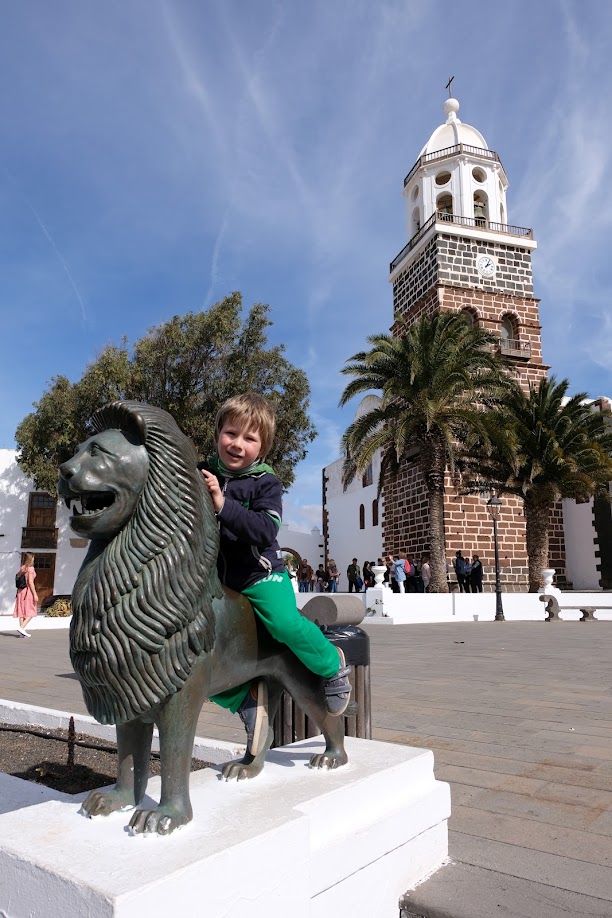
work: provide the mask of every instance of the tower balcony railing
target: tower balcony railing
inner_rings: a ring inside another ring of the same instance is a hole
[[[518,339],[501,337],[499,341],[499,351],[504,356],[527,360],[531,358],[531,343],[528,341],[523,341]]]
[[[451,214],[445,212],[437,211],[437,222],[449,223],[461,226],[472,227],[480,229],[485,229],[494,232],[509,234],[531,239],[533,238],[533,230],[530,228],[490,221],[484,216],[473,217]]]
[[[420,228],[411,238],[407,244],[393,260],[390,264],[390,271],[391,273],[404,258],[417,244],[420,240],[435,223],[436,221],[436,214],[434,213]]]
[[[412,250],[435,223],[442,223],[486,230],[495,233],[502,233],[508,235],[513,235],[524,238],[533,239],[533,230],[529,228],[495,222],[483,217],[469,217],[438,211],[427,220],[411,238],[407,244],[390,263],[390,274],[400,264],[408,253]]]
[[[488,149],[476,147],[471,145],[461,143],[434,152],[422,155],[417,161],[404,179],[404,187],[406,186],[417,171],[423,166],[433,162],[443,160],[461,154],[467,154],[471,156],[485,160],[497,162],[501,165],[501,160],[496,152]]]

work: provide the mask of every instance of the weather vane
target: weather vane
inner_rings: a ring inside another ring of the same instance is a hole
[[[453,76],[449,78],[448,83],[447,83],[445,88],[447,89],[449,94],[449,99],[451,96],[451,85],[454,79],[454,76]]]

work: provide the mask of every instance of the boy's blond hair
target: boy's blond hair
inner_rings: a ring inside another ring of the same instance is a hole
[[[234,423],[241,430],[248,428],[255,430],[261,438],[261,453],[259,457],[262,461],[266,458],[272,448],[276,426],[274,410],[266,399],[258,393],[252,392],[247,392],[228,399],[223,403],[217,413],[215,425],[217,441],[222,428],[227,422]]]

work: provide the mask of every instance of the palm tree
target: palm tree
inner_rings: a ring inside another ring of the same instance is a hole
[[[529,573],[529,592],[537,592],[541,584],[541,571],[549,566],[549,528],[551,508],[562,498],[587,500],[596,494],[606,492],[608,483],[612,480],[612,429],[604,414],[593,411],[584,392],[567,399],[568,379],[559,382],[553,377],[541,380],[538,385],[530,384],[528,392],[516,388],[510,395],[502,416],[495,418],[488,431],[489,448],[486,458],[478,451],[466,464],[465,491],[481,491],[490,488],[519,496],[524,502]]]
[[[411,324],[399,319],[398,336],[379,334],[367,338],[372,349],[353,355],[342,369],[343,374],[354,377],[342,394],[340,404],[345,405],[353,396],[373,390],[381,394],[380,405],[354,420],[343,436],[345,487],[366,468],[378,449],[382,453],[379,492],[387,475],[396,475],[402,461],[417,461],[420,466],[429,496],[429,537],[432,566],[431,589],[437,592],[447,592],[444,526],[444,484],[447,467],[454,474],[458,455],[475,441],[487,443],[487,429],[483,422],[487,409],[501,404],[505,393],[514,386],[504,371],[505,364],[496,351],[497,338],[456,313],[438,313],[430,317],[423,317]]]

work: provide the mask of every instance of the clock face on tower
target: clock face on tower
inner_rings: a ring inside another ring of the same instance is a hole
[[[495,260],[492,256],[486,255],[481,255],[477,257],[476,264],[477,269],[481,276],[489,279],[495,275],[497,265]]]

